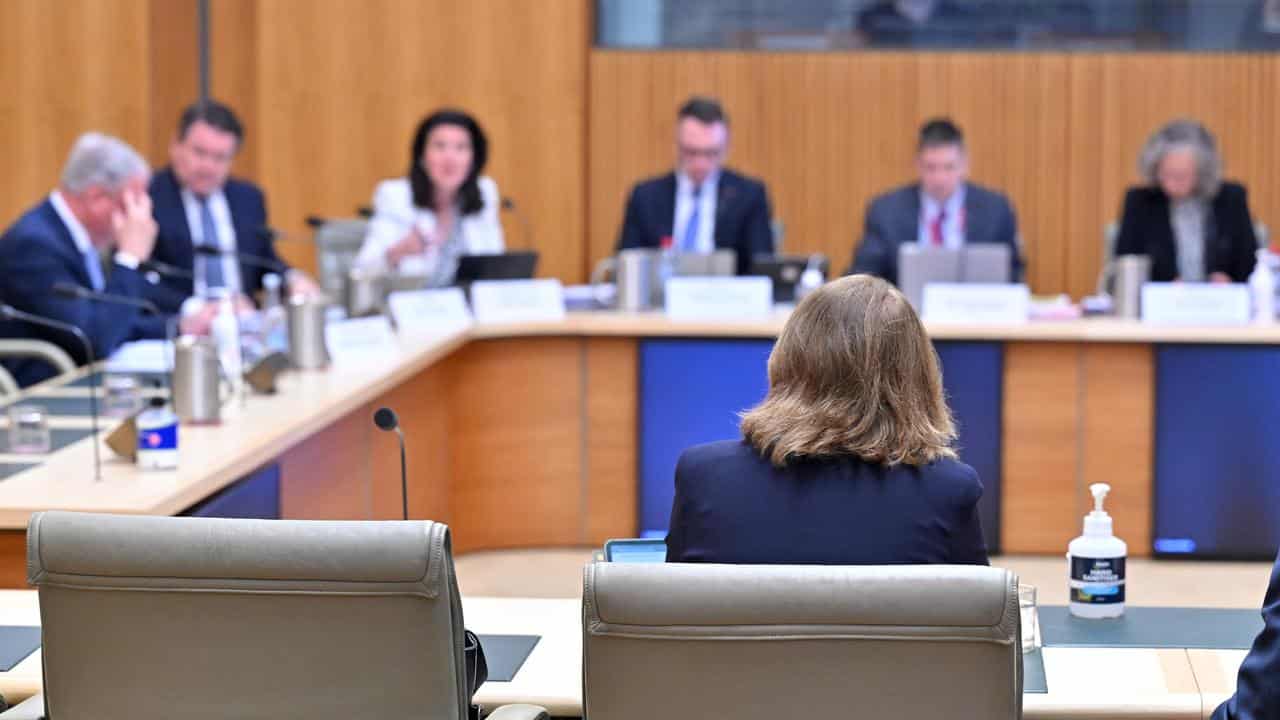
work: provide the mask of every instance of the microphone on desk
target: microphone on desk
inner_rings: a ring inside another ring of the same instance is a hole
[[[512,213],[517,218],[522,230],[522,241],[523,249],[530,250],[534,250],[532,228],[528,218],[510,196],[504,196],[501,201],[501,208]]]
[[[394,411],[387,407],[382,407],[376,411],[373,418],[376,426],[385,433],[393,431],[398,435],[401,464],[402,498],[402,513],[404,521],[409,519],[407,504],[407,474],[406,455],[404,435],[399,425],[398,417]]]
[[[284,263],[267,258],[232,250],[228,250],[206,245],[196,245],[193,249],[197,255],[217,257],[233,257],[240,263],[284,275],[289,269]],[[268,240],[275,237],[275,232],[269,228],[263,228],[259,230],[260,236]]]
[[[145,272],[153,272],[161,276],[179,279],[189,280],[194,278],[194,272],[166,263],[154,260],[148,260],[140,263],[138,267]]]
[[[78,326],[22,311],[5,304],[0,304],[0,318],[31,324],[63,332],[75,336],[83,346],[89,366],[91,430],[91,439],[93,448],[94,470],[94,482],[101,482],[101,460],[98,445],[98,434],[99,422],[97,400],[98,389],[97,371],[94,367],[95,357],[91,343],[87,335]]]

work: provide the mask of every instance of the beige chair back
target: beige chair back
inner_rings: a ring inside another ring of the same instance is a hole
[[[462,617],[446,525],[430,522],[347,522],[145,517],[48,512],[34,515],[28,527],[28,580],[38,588],[42,620],[45,704],[50,717],[134,720],[240,718],[466,718]]]
[[[653,718],[732,718],[742,720],[813,717],[978,720],[1021,717],[1022,675],[1016,576],[1003,569],[969,566],[793,566],[593,563],[586,569],[584,593],[584,708],[589,720],[649,720]]]

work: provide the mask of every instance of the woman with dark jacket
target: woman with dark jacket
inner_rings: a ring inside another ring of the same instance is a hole
[[[830,282],[804,299],[789,318],[769,358],[769,394],[741,421],[742,439],[692,447],[678,461],[666,559],[681,562],[832,564],[989,563],[976,505],[984,490],[974,470],[956,458],[954,424],[944,398],[937,356],[916,314],[901,292],[885,281],[869,275],[854,275]]]
[[[1149,139],[1139,158],[1139,169],[1149,184],[1130,188],[1125,197],[1115,255],[1147,255],[1151,261],[1151,280],[1165,282],[1178,280],[1190,282],[1246,282],[1253,269],[1258,248],[1244,186],[1221,179],[1221,161],[1214,138],[1200,123],[1182,119],[1165,125]]]

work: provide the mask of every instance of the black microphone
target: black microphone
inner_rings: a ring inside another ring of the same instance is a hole
[[[529,220],[510,196],[502,197],[501,204],[502,209],[510,212],[517,217],[522,229],[523,241],[523,249],[530,250],[534,250],[533,241],[533,234]]]
[[[93,349],[88,337],[78,326],[22,311],[5,304],[0,304],[0,317],[7,319],[31,324],[60,331],[75,336],[83,346],[89,364],[91,428],[91,439],[93,447],[94,469],[94,482],[101,482],[101,463],[98,439],[98,428],[99,424],[97,400],[98,389],[97,378],[97,370],[93,367],[95,360]]]
[[[376,426],[381,430],[388,432],[394,431],[398,437],[399,441],[401,464],[402,496],[402,511],[404,521],[409,519],[407,504],[407,470],[404,434],[399,425],[398,417],[394,411],[387,407],[382,407],[376,411],[373,418]]]
[[[232,250],[226,250],[206,245],[197,245],[193,247],[196,254],[205,256],[220,257],[229,256],[246,265],[263,269],[283,275],[290,269],[283,263],[274,260]],[[262,237],[274,237],[274,232],[265,227],[260,233],[271,233]]]
[[[139,266],[143,271],[154,272],[162,276],[188,280],[194,278],[194,272],[166,263],[154,260],[142,261]]]
[[[69,298],[133,307],[141,310],[145,313],[158,317],[165,316],[153,301],[121,295],[98,292],[72,283],[59,282],[54,284],[52,289],[55,294]],[[166,383],[172,399],[173,387],[173,351],[178,317],[174,316],[165,320],[166,340],[169,346],[166,350]]]

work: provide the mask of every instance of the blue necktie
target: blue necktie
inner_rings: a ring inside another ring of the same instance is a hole
[[[199,199],[202,230],[202,243],[205,247],[220,249],[216,227],[209,205],[208,197]],[[206,286],[210,288],[220,288],[226,286],[222,257],[210,255],[205,257],[205,278]]]
[[[93,290],[100,292],[105,287],[105,283],[101,261],[100,257],[96,249],[90,245],[82,253],[84,263]]]
[[[693,210],[689,217],[685,227],[681,235],[681,239],[679,249],[683,252],[694,252],[697,248],[697,235],[700,222],[700,212],[701,208],[700,197],[700,186],[695,186],[692,191],[692,196]]]

